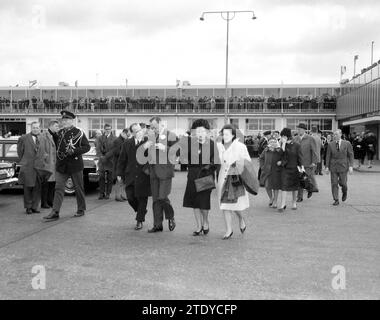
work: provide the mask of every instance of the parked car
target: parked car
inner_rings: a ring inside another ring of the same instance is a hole
[[[91,148],[89,152],[83,155],[84,167],[84,181],[85,189],[93,188],[98,186],[98,182],[99,178],[95,145],[94,140],[89,141]],[[0,138],[0,161],[15,163],[15,177],[17,178],[20,170],[19,159],[17,153],[17,142],[19,138],[18,136],[16,137],[14,136],[9,138]],[[66,194],[71,194],[75,193],[74,185],[71,178],[69,178],[66,183],[65,190]],[[17,186],[17,182],[11,186]]]
[[[16,165],[15,163],[5,162],[0,162],[0,190],[12,188],[18,181],[18,178],[14,175],[16,175]]]
[[[97,188],[99,180],[98,165],[98,159],[96,155],[96,149],[94,140],[89,140],[90,146],[91,146],[90,151],[83,155],[83,159],[84,167],[83,174],[85,189],[87,190],[91,188]],[[73,182],[71,178],[69,178],[66,183],[65,190],[66,194],[74,194],[75,192]]]

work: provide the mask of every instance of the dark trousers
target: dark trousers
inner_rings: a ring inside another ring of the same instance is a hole
[[[319,162],[318,164],[317,162],[316,171],[315,173],[317,174],[321,174],[322,172],[322,162]]]
[[[112,171],[110,171],[108,170],[104,171],[103,170],[99,172],[99,190],[100,194],[103,194],[110,195],[112,191],[113,181],[113,176]]]
[[[36,180],[35,185],[34,187],[29,187],[24,185],[24,208],[29,209],[33,209],[37,210],[39,205],[41,194],[41,183],[39,178],[37,176]]]
[[[170,203],[168,196],[171,191],[172,182],[172,178],[162,180],[151,176],[150,180],[151,184],[151,188],[153,201],[153,206],[154,226],[158,227],[162,227],[163,217],[164,212],[167,220],[174,218],[174,212],[173,208]]]
[[[135,186],[133,185],[129,185],[129,186],[125,188],[127,198],[130,205],[136,213],[136,221],[139,222],[144,222],[145,220],[145,216],[147,212],[147,207],[148,197],[136,197],[135,192]]]
[[[345,194],[347,193],[347,172],[332,172],[330,173],[331,177],[331,188],[334,201],[339,199],[339,185],[340,185],[342,189],[342,193]]]
[[[54,196],[55,190],[55,181],[43,181],[41,185],[41,206],[48,206],[52,207],[53,205]]]
[[[62,204],[65,192],[65,183],[70,176],[72,178],[75,189],[76,198],[77,202],[77,210],[86,210],[85,196],[84,189],[83,174],[83,170],[75,173],[69,174],[64,174],[56,171],[56,179],[55,192],[53,204],[53,211],[59,212]]]

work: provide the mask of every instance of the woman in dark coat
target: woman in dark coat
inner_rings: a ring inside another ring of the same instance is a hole
[[[199,192],[196,191],[195,180],[198,178],[206,176],[210,174],[214,176],[217,167],[214,160],[214,143],[209,137],[210,126],[207,120],[202,119],[194,120],[191,130],[192,136],[184,137],[180,143],[181,147],[181,163],[187,160],[188,164],[188,170],[187,183],[183,201],[183,206],[187,208],[193,208],[197,229],[193,233],[194,236],[199,236],[202,232],[206,235],[209,231],[208,213],[210,209],[210,196],[212,191],[211,189]]]
[[[372,168],[372,164],[374,156],[376,153],[377,140],[375,135],[371,132],[370,132],[365,136],[364,140],[366,147],[367,152],[368,168]]]
[[[281,161],[283,152],[276,138],[271,136],[268,141],[268,145],[265,149],[260,156],[260,167],[262,168],[262,172],[260,176],[260,185],[265,186],[269,199],[269,206],[273,208],[277,208],[278,191],[281,189]]]
[[[286,208],[286,193],[291,190],[292,194],[292,209],[295,210],[297,209],[296,201],[297,199],[297,192],[299,188],[300,184],[299,177],[299,171],[304,170],[303,165],[302,152],[301,154],[300,144],[294,142],[292,138],[291,131],[289,128],[285,128],[280,132],[281,138],[281,147],[283,151],[283,156],[281,162],[282,167],[281,176],[281,203],[278,209],[282,213]]]
[[[358,161],[358,165],[357,168],[359,169],[362,164],[363,166],[366,153],[366,146],[362,136],[361,135],[357,135],[353,141],[354,160],[355,159],[359,160]]]

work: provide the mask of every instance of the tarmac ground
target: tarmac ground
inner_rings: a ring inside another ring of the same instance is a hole
[[[186,172],[176,172],[170,197],[174,208],[177,226],[171,233],[165,220],[163,232],[152,234],[146,232],[152,225],[151,197],[148,203],[148,211],[143,230],[135,231],[134,213],[127,202],[122,203],[112,200],[97,200],[97,191],[90,191],[87,195],[87,211],[83,218],[71,218],[76,211],[75,196],[65,196],[60,220],[48,223],[43,222],[42,217],[50,212],[43,209],[41,214],[24,215],[22,191],[1,191],[0,199],[0,299],[211,299],[380,299],[380,174],[355,171],[349,178],[348,200],[333,208],[329,175],[316,176],[320,192],[298,204],[297,211],[286,209],[283,215],[268,206],[268,200],[265,190],[261,188],[257,196],[250,195],[251,207],[245,211],[247,230],[241,235],[236,217],[234,221],[234,233],[231,239],[226,241],[220,240],[224,233],[224,220],[218,208],[215,190],[213,191],[210,215],[210,234],[196,237],[192,236],[195,226],[192,210],[181,206],[186,183]],[[292,206],[288,193],[288,207]]]

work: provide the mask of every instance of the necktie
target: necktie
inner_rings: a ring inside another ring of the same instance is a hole
[[[337,151],[341,150],[340,149],[339,145],[339,141],[337,141],[336,144]]]

